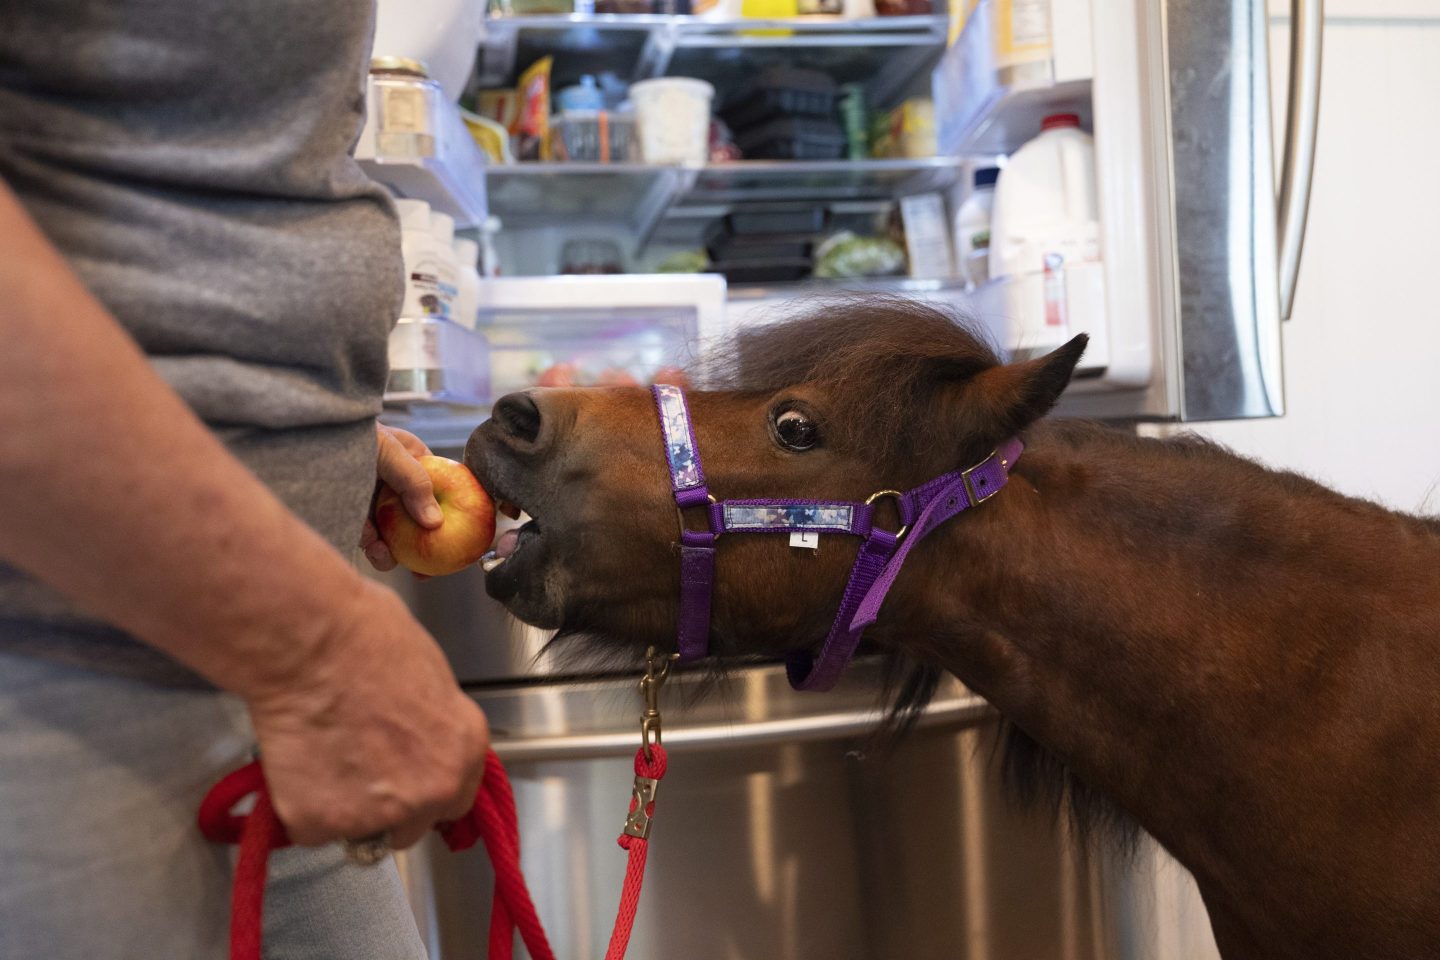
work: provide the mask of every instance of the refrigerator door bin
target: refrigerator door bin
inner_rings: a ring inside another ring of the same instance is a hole
[[[458,227],[477,226],[488,217],[486,186],[487,159],[466,128],[458,110],[433,81],[386,75],[371,75],[366,92],[367,120],[355,148],[355,156],[366,173],[400,197],[424,200],[434,208],[455,218]]]
[[[439,403],[461,405],[481,405],[488,402],[490,370],[489,351],[485,338],[447,319],[433,318],[401,318],[391,332],[388,348],[390,371],[385,398],[386,405],[400,406],[418,403]]]

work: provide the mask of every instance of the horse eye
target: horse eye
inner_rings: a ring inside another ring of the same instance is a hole
[[[809,450],[819,442],[819,433],[817,425],[804,414],[796,410],[787,410],[777,415],[774,422],[776,434],[783,446],[796,451]]]

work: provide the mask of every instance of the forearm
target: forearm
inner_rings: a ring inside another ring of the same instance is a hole
[[[221,445],[156,374],[133,342],[82,285],[0,184],[0,485],[10,506],[0,518],[0,557],[46,582],[88,610],[177,658],[222,687],[242,692],[277,681],[327,637],[361,580],[350,564],[292,514]]]

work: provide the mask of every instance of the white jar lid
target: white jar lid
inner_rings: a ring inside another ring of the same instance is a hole
[[[642,98],[649,94],[659,94],[667,91],[676,91],[702,98],[708,101],[713,99],[715,92],[714,86],[706,81],[694,78],[682,77],[664,77],[639,81],[630,85],[629,92],[632,98],[638,93]]]

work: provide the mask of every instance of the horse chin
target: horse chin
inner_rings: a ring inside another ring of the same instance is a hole
[[[486,591],[494,599],[500,602],[508,612],[526,624],[542,629],[559,629],[564,623],[563,591],[559,587],[559,579],[549,558],[544,534],[523,539],[513,555],[487,572],[485,576]]]
[[[485,592],[503,605],[516,619],[542,630],[558,630],[564,625],[564,604],[554,576],[549,576],[539,544],[532,544],[485,575]]]

